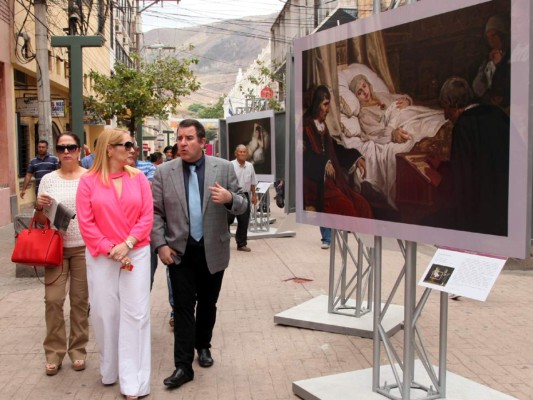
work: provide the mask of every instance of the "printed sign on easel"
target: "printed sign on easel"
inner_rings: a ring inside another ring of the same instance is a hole
[[[418,285],[425,287],[470,298],[481,301],[485,301],[504,265],[507,258],[496,257],[469,252],[441,248],[436,252],[422,276]]]

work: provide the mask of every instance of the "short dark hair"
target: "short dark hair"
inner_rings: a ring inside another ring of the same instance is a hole
[[[42,144],[40,143],[46,144],[47,148],[49,145],[49,144],[47,140],[42,139],[38,141],[38,144]]]
[[[199,140],[206,137],[206,134],[204,126],[197,120],[193,119],[184,119],[179,123],[178,128],[187,128],[192,126],[195,127],[196,132]]]
[[[163,153],[165,153],[170,150],[171,152],[173,147],[174,146],[169,145],[165,147],[163,151]]]
[[[150,162],[154,163],[162,159],[163,158],[163,154],[160,152],[156,151],[150,155]]]
[[[177,143],[172,146],[172,154],[171,152],[172,157],[176,157],[176,156],[178,153],[178,147]]]

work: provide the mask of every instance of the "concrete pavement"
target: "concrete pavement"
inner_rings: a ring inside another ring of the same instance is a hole
[[[167,391],[161,381],[173,371],[172,350],[173,336],[168,324],[169,310],[164,268],[158,268],[152,296],[152,399],[294,399],[292,381],[370,368],[372,360],[372,340],[355,337],[275,325],[272,318],[275,314],[322,294],[327,294],[329,251],[320,250],[320,235],[318,227],[297,225],[295,238],[261,239],[250,241],[251,253],[237,252],[232,239],[231,264],[225,276],[219,303],[218,319],[214,334],[212,351],[215,362],[213,368],[203,369],[195,365],[195,380],[176,390]],[[449,302],[448,370],[520,399],[533,399],[533,298],[531,289],[533,270],[506,270],[502,272],[486,302],[480,302],[464,298]],[[42,344],[45,332],[43,286],[34,278],[15,278],[15,268],[10,259],[13,242],[13,226],[0,227],[0,399],[122,399],[118,385],[105,387],[100,383],[96,345],[91,331],[87,370],[74,373],[67,358],[59,375],[49,377],[44,374],[45,359]],[[419,323],[433,355],[438,355],[438,295],[433,292]],[[385,294],[391,288],[403,265],[398,251],[385,250],[383,256],[383,285]],[[418,278],[434,253],[434,247],[419,245],[417,260]],[[399,346],[403,340],[403,330],[391,339]],[[297,277],[312,280],[304,283],[295,283],[289,279]],[[284,216],[273,206],[278,225]],[[399,293],[393,303],[403,304],[403,293]]]

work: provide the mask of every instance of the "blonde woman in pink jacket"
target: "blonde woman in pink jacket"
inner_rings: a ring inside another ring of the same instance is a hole
[[[151,352],[150,339],[150,233],[153,221],[153,203],[151,190],[147,179],[140,171],[127,165],[132,163],[135,147],[128,132],[116,129],[105,131],[98,139],[94,164],[82,178],[78,187],[76,203],[81,234],[86,244],[87,272],[91,310],[91,319],[100,354],[100,369],[103,385],[112,385],[119,379],[121,392],[130,400],[150,394]]]

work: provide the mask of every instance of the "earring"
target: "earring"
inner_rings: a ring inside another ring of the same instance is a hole
[[[109,151],[107,154],[108,159],[109,158],[111,157],[111,153]]]

